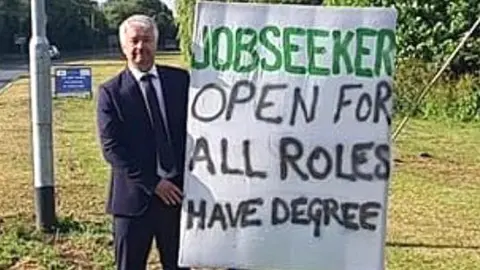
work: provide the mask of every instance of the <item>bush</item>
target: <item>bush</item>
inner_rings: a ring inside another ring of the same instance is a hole
[[[417,59],[427,62],[443,63],[449,57],[466,33],[473,25],[477,19],[480,12],[480,1],[475,0],[442,1],[426,0],[326,0],[325,5],[362,6],[373,6],[394,7],[398,10],[397,33],[397,57],[405,59]],[[449,71],[453,74],[480,74],[480,29],[477,29],[467,41],[465,45],[451,65]]]
[[[428,118],[443,118],[461,121],[475,121],[480,119],[480,77],[468,74],[457,76],[450,76],[444,75],[439,78],[413,112],[413,116]],[[433,68],[434,65],[425,63],[417,60],[398,61],[395,79],[394,112],[396,116],[403,116],[412,111],[420,93],[433,78],[437,70]]]
[[[178,31],[177,33],[179,41],[179,46],[182,53],[183,60],[187,63],[190,63],[191,49],[193,32],[194,18],[194,11],[196,0],[177,0],[176,5],[176,10],[179,15],[175,17],[175,22],[177,25]]]

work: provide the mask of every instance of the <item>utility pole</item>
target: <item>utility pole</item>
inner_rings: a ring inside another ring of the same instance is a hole
[[[37,228],[43,231],[51,231],[56,222],[55,205],[54,175],[53,170],[52,113],[52,100],[50,74],[51,59],[48,53],[49,45],[46,35],[46,26],[47,22],[45,8],[45,0],[31,0],[32,35],[29,46],[30,87],[31,93],[32,133],[35,197],[36,222]]]

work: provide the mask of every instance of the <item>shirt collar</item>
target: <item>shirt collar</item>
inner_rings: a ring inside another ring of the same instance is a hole
[[[132,73],[134,77],[137,81],[140,81],[143,75],[144,76],[146,74],[150,74],[154,76],[156,78],[158,78],[158,73],[156,67],[156,65],[152,65],[151,69],[147,72],[143,72],[136,68],[128,66],[129,69]]]

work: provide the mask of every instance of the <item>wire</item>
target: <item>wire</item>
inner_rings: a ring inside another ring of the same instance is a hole
[[[453,59],[459,51],[462,48],[466,41],[475,30],[480,24],[480,16],[471,28],[466,34],[454,51],[450,56],[442,67],[430,82],[422,91],[414,104],[414,106],[410,113],[405,116],[393,134],[392,141],[394,141],[405,125],[408,120],[413,114],[413,112],[417,109],[419,105],[421,100],[422,100],[433,85],[448,66]]]

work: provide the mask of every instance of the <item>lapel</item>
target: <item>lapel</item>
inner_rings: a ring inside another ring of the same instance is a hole
[[[169,75],[168,70],[164,67],[156,65],[157,71],[159,75],[160,80],[160,84],[164,101],[165,109],[166,114],[169,127],[170,135],[175,139],[175,124],[173,114],[175,113],[174,110],[175,99],[174,94],[173,79]],[[125,89],[133,102],[133,106],[138,108],[142,108],[141,118],[151,131],[151,127],[150,120],[148,113],[140,87],[136,81],[133,75],[127,67],[124,74]]]
[[[141,117],[148,128],[149,129],[151,129],[150,119],[148,113],[147,108],[142,95],[140,87],[136,81],[133,75],[130,70],[126,67],[124,74],[125,89],[128,93],[127,94],[130,98],[132,102],[132,106],[137,108],[141,108]]]
[[[174,89],[172,83],[173,79],[169,77],[168,70],[161,66],[156,65],[160,80],[160,84],[164,101],[165,109],[166,114],[170,132],[170,136],[174,137],[173,131],[176,129],[174,127],[176,123],[174,123],[173,118],[174,111],[172,106],[175,102],[173,94],[174,94]]]

